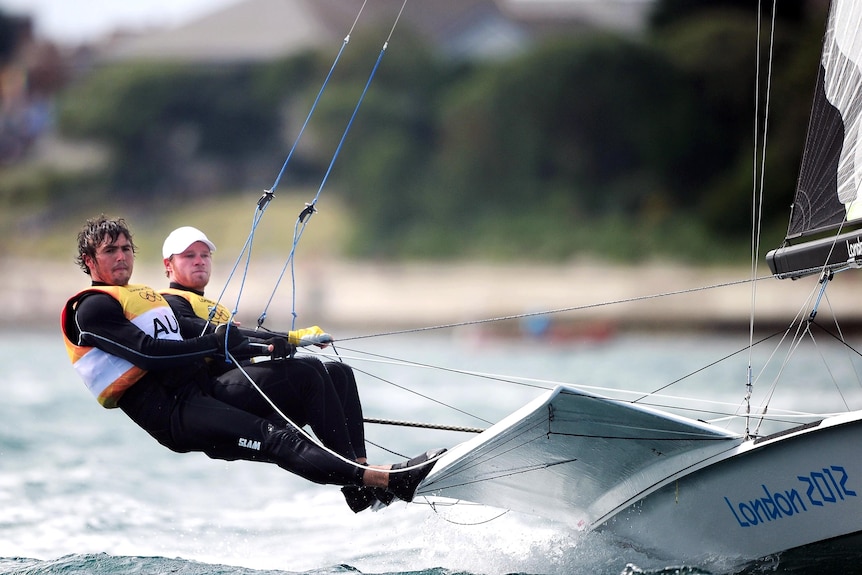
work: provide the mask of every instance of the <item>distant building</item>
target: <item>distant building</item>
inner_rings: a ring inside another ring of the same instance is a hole
[[[343,40],[355,21],[358,30],[381,26],[392,27],[404,0],[374,0],[367,3],[360,18],[356,18],[362,4],[361,0],[244,0],[180,27],[115,38],[101,55],[102,61],[147,60],[164,60],[194,62],[234,62],[267,60],[322,46],[330,46]],[[652,0],[415,0],[407,3],[398,25],[410,27],[443,53],[460,58],[481,58],[504,57],[520,51],[536,39],[552,34],[569,34],[588,28],[615,28],[627,32],[636,32],[642,29],[646,11]]]

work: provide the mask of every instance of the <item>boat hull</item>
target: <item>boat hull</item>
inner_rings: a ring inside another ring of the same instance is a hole
[[[737,564],[822,542],[837,541],[862,530],[862,459],[858,456],[862,441],[862,417],[859,413],[825,420],[817,426],[763,441],[747,441],[722,459],[689,474],[675,478],[630,506],[621,509],[597,528],[614,534],[649,552],[669,559],[691,561],[699,565],[717,562]]]

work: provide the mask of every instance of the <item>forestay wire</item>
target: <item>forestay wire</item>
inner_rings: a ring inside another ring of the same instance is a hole
[[[757,9],[756,60],[754,130],[751,229],[751,277],[756,278],[762,227],[762,220],[769,111],[770,107],[771,84],[777,4],[777,0],[773,0],[768,57],[767,60],[766,85],[764,97],[763,128],[762,138],[759,133],[760,117],[759,109],[761,76],[760,53],[762,18],[762,3],[758,1]],[[757,282],[752,282],[749,324],[749,352],[747,368],[745,404],[746,414],[745,437],[750,435],[750,425],[748,418],[751,412],[750,404],[754,385],[752,361],[752,353],[754,346],[754,326],[756,303]],[[760,160],[758,160],[758,147],[760,147]]]

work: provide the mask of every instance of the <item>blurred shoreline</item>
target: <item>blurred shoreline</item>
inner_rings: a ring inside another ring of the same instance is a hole
[[[666,264],[623,266],[588,263],[557,265],[544,264],[432,263],[397,263],[351,262],[321,259],[296,265],[296,326],[319,325],[331,332],[369,333],[384,330],[418,330],[442,326],[504,336],[531,335],[602,337],[620,331],[647,330],[723,330],[748,328],[753,293],[749,270],[738,268],[695,268]],[[5,328],[53,329],[58,325],[60,311],[67,298],[89,284],[89,278],[71,262],[4,259],[0,266],[7,279],[4,287],[8,311],[1,325]],[[249,270],[238,307],[236,301],[241,279],[238,274],[225,289],[226,275],[215,273],[207,295],[216,300],[223,289],[222,303],[237,311],[237,317],[245,326],[254,326],[268,299],[273,298],[266,314],[265,326],[274,330],[289,329],[292,319],[291,272],[287,270],[274,296],[273,287],[282,271],[283,262],[255,262]],[[797,281],[768,279],[756,283],[756,324],[785,327],[817,285],[816,277]],[[822,312],[825,317],[831,305],[848,328],[858,325],[862,316],[854,305],[860,285],[859,275],[845,273],[830,285]],[[132,281],[161,288],[167,284],[160,266],[145,265],[137,261]]]

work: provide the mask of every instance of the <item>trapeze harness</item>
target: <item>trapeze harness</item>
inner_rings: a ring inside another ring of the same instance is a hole
[[[85,295],[95,293],[108,293],[121,304],[125,317],[145,333],[155,339],[182,340],[177,319],[167,302],[158,292],[146,285],[127,285],[123,286],[91,286],[69,299],[62,312],[61,323],[66,349],[74,368],[82,378],[87,387],[104,408],[117,408],[119,400],[127,389],[143,377],[147,372],[126,360],[91,346],[85,346],[71,341],[68,334],[72,331],[78,333],[79,341],[81,336],[77,326],[70,330],[75,308]]]
[[[204,296],[195,292],[171,287],[159,291],[164,295],[176,295],[184,298],[189,302],[195,314],[201,318],[216,324],[224,324],[229,322],[231,318],[231,314],[227,307]]]

